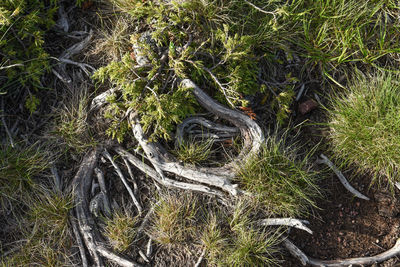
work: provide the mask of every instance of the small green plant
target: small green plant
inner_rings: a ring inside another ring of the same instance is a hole
[[[168,194],[169,195],[162,196],[160,202],[155,208],[151,228],[149,231],[151,235],[155,238],[158,243],[168,246],[168,245],[179,244],[184,242],[191,238],[195,228],[196,215],[198,210],[197,202],[190,194],[186,194],[179,196]]]
[[[53,132],[57,136],[61,137],[62,141],[70,148],[79,153],[83,152],[87,149],[96,145],[91,128],[88,122],[88,97],[84,91],[69,94],[64,102],[64,106],[56,112],[55,123]]]
[[[106,220],[105,235],[114,249],[119,252],[123,252],[127,250],[132,244],[136,235],[135,225],[137,221],[137,218],[128,213],[119,212],[115,212],[112,218]]]
[[[308,157],[301,160],[297,159],[296,150],[293,145],[286,147],[286,137],[279,137],[271,135],[262,146],[258,155],[254,155],[241,165],[243,166],[238,166],[237,175],[237,181],[242,185],[243,189],[253,194],[255,199],[255,203],[260,205],[272,215],[289,216],[297,216],[306,212],[310,206],[315,206],[314,197],[319,196],[319,190],[316,184],[317,180],[317,173],[310,170],[307,163]]]
[[[186,163],[195,164],[200,164],[208,160],[209,156],[210,156],[213,143],[213,139],[199,140],[195,140],[192,138],[187,139],[189,140],[184,140],[179,144],[177,146],[172,152],[177,158],[179,160]]]
[[[6,82],[1,83],[0,92],[13,96],[21,94],[21,90],[28,90],[30,96],[27,100],[26,105],[31,112],[35,110],[38,104],[38,100],[34,95],[35,91],[43,87],[40,81],[41,76],[50,69],[49,60],[49,56],[43,47],[45,34],[54,24],[54,15],[57,10],[57,0],[44,1],[36,0],[4,0],[0,2],[0,49],[1,53],[0,62],[0,79],[7,78]]]
[[[386,177],[389,185],[393,188],[395,182],[400,181],[398,177],[400,166],[400,156],[398,152],[400,148],[400,117],[399,113],[400,105],[400,92],[399,75],[378,72],[378,73],[367,75],[358,74],[342,94],[333,96],[331,102],[331,106],[327,111],[329,119],[328,125],[330,129],[330,133],[329,138],[331,142],[331,148],[335,157],[346,164],[355,166],[358,170],[364,173],[369,172],[373,174],[372,183],[375,182],[382,184]]]

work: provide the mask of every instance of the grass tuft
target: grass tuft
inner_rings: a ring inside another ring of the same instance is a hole
[[[123,252],[127,250],[132,244],[136,236],[136,232],[135,225],[137,221],[137,218],[128,213],[116,212],[111,219],[107,219],[106,224],[105,231],[105,235],[114,249],[119,252]]]
[[[81,92],[72,92],[68,95],[63,108],[58,111],[56,117],[56,123],[54,127],[54,134],[60,137],[67,147],[79,153],[83,152],[87,149],[96,145],[96,142],[93,137],[88,122],[88,113],[87,109],[89,102],[87,93],[83,91]]]
[[[245,205],[244,201],[239,201],[230,215],[224,217],[211,213],[208,217],[201,239],[201,244],[206,250],[206,258],[209,265],[214,266],[280,266],[276,256],[279,251],[277,246],[280,240],[279,230],[274,232],[255,228],[250,217],[250,212],[249,205]]]
[[[35,184],[33,180],[33,177],[39,174],[47,168],[50,163],[50,158],[36,145],[25,147],[19,144],[14,148],[9,145],[0,145],[0,207],[5,207],[4,202],[6,199],[11,200],[18,200],[23,195],[30,191]]]
[[[199,164],[203,163],[208,160],[212,150],[213,139],[209,139],[198,141],[191,138],[188,140],[183,140],[172,152],[177,158],[179,160],[186,163],[195,164]]]
[[[307,162],[309,156],[306,156],[303,160],[299,160],[296,156],[296,149],[291,146],[285,148],[285,137],[279,138],[273,135],[268,137],[259,154],[248,159],[242,166],[238,166],[238,181],[244,190],[251,192],[254,196],[256,204],[262,206],[269,214],[277,216],[297,216],[301,214],[307,213],[307,209],[311,206],[315,206],[314,198],[320,194],[317,184],[317,173],[309,169]]]
[[[178,196],[168,194],[161,197],[160,203],[155,208],[154,215],[152,221],[152,226],[149,232],[156,240],[156,241],[162,245],[170,245],[182,243],[191,238],[192,234],[195,230],[195,222],[198,209],[197,201],[189,194]]]
[[[394,183],[400,180],[399,178],[400,156],[398,152],[400,148],[400,92],[399,75],[378,72],[378,73],[365,76],[359,73],[347,88],[343,94],[334,96],[331,101],[331,106],[328,110],[330,133],[331,148],[336,158],[348,165],[355,164],[359,171],[365,173],[369,172],[373,174],[372,183],[377,182],[381,185],[386,177],[389,185],[393,188]]]

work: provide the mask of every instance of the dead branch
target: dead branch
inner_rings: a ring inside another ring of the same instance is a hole
[[[291,254],[300,260],[303,266],[309,264],[313,266],[336,267],[341,267],[357,265],[361,265],[361,266],[374,264],[375,263],[379,263],[394,257],[400,253],[400,239],[397,239],[396,244],[390,249],[382,253],[378,254],[374,256],[344,259],[332,260],[322,260],[316,259],[309,257],[304,253],[288,239],[285,239],[283,242],[284,246],[288,249]]]
[[[265,226],[276,226],[280,225],[292,227],[302,230],[303,230],[311,234],[313,234],[312,230],[308,228],[305,224],[309,224],[309,222],[305,220],[301,220],[292,218],[270,218],[266,219],[263,219],[256,222],[257,224]]]
[[[111,205],[108,196],[108,191],[105,184],[104,175],[102,171],[98,168],[96,167],[94,170],[96,174],[100,189],[103,195],[103,199],[104,203],[103,202],[105,212],[107,216],[110,216],[111,214]]]
[[[223,198],[223,194],[219,191],[215,190],[203,185],[193,184],[186,183],[173,180],[166,177],[165,176],[163,180],[156,171],[148,165],[133,155],[122,148],[120,146],[113,148],[117,153],[124,157],[133,165],[141,171],[155,180],[159,183],[165,186],[179,188],[179,189],[195,191],[204,193],[218,196]]]
[[[98,252],[104,257],[124,267],[141,267],[142,265],[126,259],[114,253],[105,247],[101,245],[100,244],[97,248]]]
[[[62,59],[69,59],[71,58],[75,55],[79,53],[88,46],[88,45],[93,37],[93,30],[91,29],[87,35],[85,39],[84,39],[80,42],[73,45],[68,48],[61,54],[59,58]]]
[[[353,187],[352,187],[339,169],[323,154],[320,155],[321,159],[316,160],[318,161],[316,162],[321,164],[321,163],[325,164],[335,172],[340,181],[347,190],[357,197],[365,200],[369,200],[369,198],[364,195],[357,190]]]
[[[153,250],[152,247],[152,240],[150,237],[146,247],[146,255],[149,259],[150,258]]]
[[[206,119],[202,117],[194,116],[196,117],[191,117],[187,118],[180,123],[177,127],[176,133],[175,136],[175,140],[178,145],[182,143],[185,130],[185,128],[189,126],[189,125],[198,124],[204,127],[213,131],[220,132],[224,134],[229,134],[230,137],[239,134],[239,129],[235,127],[230,127],[216,123],[213,122]],[[218,137],[220,137],[219,134]]]
[[[74,220],[73,216],[70,216],[70,222],[72,226],[73,232],[75,236],[75,239],[77,243],[81,257],[83,267],[88,267],[88,261],[86,255],[85,249],[77,226],[75,221]]]
[[[244,139],[244,143],[243,148],[239,156],[233,161],[231,165],[235,164],[241,161],[247,161],[245,160],[258,152],[261,145],[264,141],[264,135],[261,129],[255,121],[254,121],[248,116],[241,112],[234,110],[228,108],[220,104],[213,99],[209,96],[192,81],[190,79],[186,79],[181,81],[181,85],[185,88],[190,88],[194,91],[192,91],[200,105],[209,111],[218,116],[228,121],[234,125],[239,129]]]
[[[143,251],[139,250],[139,254],[145,262],[149,263],[150,261],[149,260]]]
[[[138,210],[139,214],[141,214],[143,209],[142,208],[140,204],[136,198],[134,194],[126,180],[120,169],[106,149],[103,152],[103,154],[111,163],[115,169],[117,173],[127,190],[133,201],[135,205]]]
[[[139,264],[121,257],[108,250],[102,243],[97,227],[89,211],[89,198],[92,181],[92,174],[100,154],[100,148],[97,147],[86,154],[77,173],[74,178],[72,184],[74,195],[75,210],[78,221],[79,229],[82,235],[85,244],[96,266],[104,266],[104,263],[100,255],[123,266],[140,266]]]
[[[206,248],[203,248],[202,252],[194,266],[195,267],[199,267],[201,263],[202,262],[206,252]]]
[[[138,193],[138,186],[134,178],[134,176],[132,172],[131,168],[128,162],[124,157],[123,160],[130,176],[131,177],[131,181],[133,185],[133,191],[135,195]]]
[[[172,155],[168,154],[160,144],[148,141],[145,136],[136,114],[130,112],[129,119],[134,135],[150,161],[159,175],[163,178],[163,171],[170,172],[182,177],[211,186],[217,187],[235,196],[240,192],[236,185],[232,185],[231,181],[235,174],[232,168],[233,163],[237,164],[240,161],[245,160],[253,154],[257,153],[264,138],[263,134],[260,127],[246,115],[242,113],[223,106],[210,97],[189,79],[181,81],[182,87],[191,88],[199,103],[205,108],[216,115],[229,121],[241,130],[242,135],[244,139],[244,147],[240,154],[234,162],[219,168],[202,168],[191,165],[183,165],[176,160]]]
[[[75,202],[75,209],[79,227],[81,233],[84,240],[85,244],[88,249],[91,256],[96,266],[104,266],[103,260],[102,260],[97,251],[96,241],[96,237],[94,231],[98,227],[96,227],[93,219],[90,214],[89,207],[89,200],[88,198],[92,181],[92,177],[91,176],[99,155],[99,148],[95,148],[95,149],[87,153],[83,160],[79,169],[72,182],[74,190]]]
[[[116,90],[115,88],[112,88],[104,92],[93,98],[93,99],[90,106],[90,111],[97,110],[101,107],[107,103],[107,97],[111,96]]]
[[[153,165],[158,173],[165,171],[169,172],[196,182],[205,184],[209,186],[215,186],[233,195],[238,195],[238,188],[230,183],[230,177],[224,177],[221,173],[217,174],[206,168],[201,168],[194,166],[185,166],[176,160],[169,160],[165,155],[169,156],[169,158],[173,158],[171,155],[160,153],[161,151],[165,151],[158,143],[150,142],[145,138],[142,128],[136,117],[130,116],[130,122],[135,137],[143,149],[149,160]],[[163,180],[167,179],[164,176]]]

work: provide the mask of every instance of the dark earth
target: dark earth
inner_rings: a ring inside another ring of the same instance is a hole
[[[308,256],[319,259],[329,260],[372,256],[383,252],[393,247],[400,235],[400,192],[396,187],[393,192],[377,185],[368,186],[372,178],[367,175],[358,175],[350,171],[342,170],[351,185],[363,194],[370,198],[369,201],[357,198],[347,191],[333,172],[328,170],[328,176],[320,182],[320,186],[324,196],[317,203],[319,209],[314,209],[307,219],[310,223],[309,227],[313,232],[313,236],[304,231],[292,228],[288,238]],[[317,108],[312,103],[312,109],[305,113],[304,106],[309,106],[312,100],[303,100],[298,106],[299,115],[297,119],[301,121],[305,120],[315,122],[320,122],[324,120],[322,110]],[[323,131],[312,123],[302,129],[304,136],[300,137],[316,143],[323,140]],[[287,252],[287,257],[281,266],[302,266],[299,261]],[[382,266],[387,267],[400,266],[400,258],[398,257],[371,266]]]

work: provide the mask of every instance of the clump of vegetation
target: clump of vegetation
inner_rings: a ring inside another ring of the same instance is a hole
[[[286,146],[285,137],[279,138],[275,136],[270,136],[262,146],[259,154],[253,156],[246,161],[242,166],[238,166],[237,175],[237,180],[245,190],[253,194],[257,205],[259,205],[271,215],[275,215],[295,217],[306,212],[310,206],[315,206],[314,198],[320,194],[317,184],[317,173],[309,169],[307,161],[308,156],[301,160],[298,159],[294,146]]]
[[[373,174],[373,178],[372,183],[377,181],[380,185],[386,178],[391,187],[399,180],[398,176],[400,168],[400,156],[398,152],[400,148],[400,124],[399,120],[400,100],[400,87],[398,75],[379,72],[374,74],[366,75],[359,73],[343,93],[332,97],[331,106],[328,111],[330,133],[329,138],[331,142],[331,148],[336,158],[348,165],[353,165],[360,171],[365,173],[369,172]]]
[[[151,235],[159,243],[166,246],[178,244],[182,244],[192,238],[196,228],[195,227],[196,216],[199,208],[196,199],[189,194],[185,194],[178,196],[168,194],[162,197],[154,209],[154,214],[149,232]]]
[[[195,164],[199,164],[203,163],[207,161],[212,151],[213,139],[200,140],[196,140],[192,138],[187,139],[189,140],[184,140],[178,144],[176,148],[172,152],[177,158],[179,160],[185,163]]]
[[[0,2],[0,49],[1,53],[0,62],[0,82],[5,76],[5,81],[1,82],[0,90],[0,94],[5,93],[12,95],[18,95],[23,90],[27,89],[29,94],[26,104],[27,107],[32,113],[38,105],[39,99],[34,96],[35,91],[43,87],[40,81],[41,76],[50,69],[49,60],[49,56],[43,48],[45,34],[54,24],[54,15],[57,10],[57,0],[46,1],[34,0],[5,0]]]
[[[85,151],[89,148],[95,146],[97,142],[94,140],[93,133],[88,121],[88,110],[89,98],[85,91],[79,91],[77,92],[72,92],[67,95],[63,107],[56,112],[54,129],[53,130],[54,134],[60,137],[67,147],[78,153],[81,153]]]
[[[135,225],[137,221],[137,218],[128,213],[119,212],[115,212],[112,218],[106,220],[105,235],[114,249],[119,252],[123,252],[127,250],[132,244],[136,236],[136,232]]]
[[[278,266],[279,263],[276,257],[278,250],[277,246],[279,242],[280,233],[255,228],[250,217],[248,206],[245,205],[244,202],[239,202],[235,207],[231,215],[224,218],[215,214],[209,216],[201,236],[201,243],[206,250],[206,259],[211,266]]]
[[[55,193],[42,188],[30,192],[31,197],[25,201],[31,205],[21,221],[20,229],[23,235],[24,242],[17,252],[8,257],[2,259],[3,266],[26,266],[30,265],[51,266],[59,266],[67,264],[72,264],[70,257],[71,255],[70,251],[72,243],[72,239],[68,224],[70,210],[73,208],[73,198],[71,194],[65,195],[59,192]]]
[[[388,55],[394,53],[398,53],[400,48],[399,43],[400,37],[398,16],[399,14],[398,3],[392,0],[382,1],[372,1],[374,0],[362,1],[353,0],[345,1],[338,0],[328,1],[309,1],[304,0],[292,2],[286,9],[288,14],[286,21],[296,28],[297,35],[292,41],[296,46],[300,44],[301,49],[310,60],[309,63],[319,65],[323,73],[329,76],[339,68],[346,66],[346,62],[362,62],[366,64],[379,65],[379,60]]]
[[[40,146],[34,145],[25,147],[21,144],[17,144],[14,148],[10,145],[0,145],[0,207],[5,207],[4,202],[6,199],[14,201],[19,199],[30,192],[35,185],[33,178],[45,170],[49,166],[50,160],[49,156],[41,150]]]

